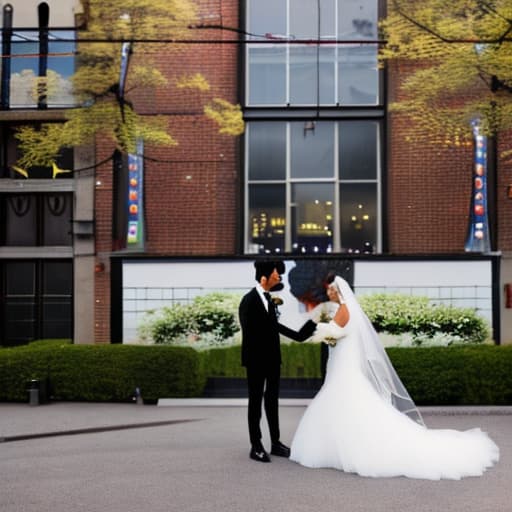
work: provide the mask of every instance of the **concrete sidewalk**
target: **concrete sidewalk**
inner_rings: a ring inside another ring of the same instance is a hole
[[[23,404],[0,403],[0,512],[106,512],[159,512],[324,511],[375,512],[414,511],[507,512],[511,510],[512,452],[512,407],[421,408],[427,425],[432,428],[455,428],[461,430],[478,427],[488,432],[501,449],[501,461],[479,478],[436,482],[403,478],[372,479],[328,469],[307,469],[288,460],[274,457],[271,464],[259,464],[249,459],[245,399],[198,399],[194,400],[162,400],[159,405],[56,402],[39,406]],[[282,440],[289,443],[308,400],[280,400]]]

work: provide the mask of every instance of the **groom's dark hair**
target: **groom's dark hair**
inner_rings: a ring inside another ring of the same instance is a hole
[[[261,277],[266,276],[267,280],[274,270],[277,269],[277,271],[280,275],[284,274],[285,270],[285,266],[284,262],[276,260],[261,260],[254,263],[255,271],[255,277],[256,281],[260,282]]]

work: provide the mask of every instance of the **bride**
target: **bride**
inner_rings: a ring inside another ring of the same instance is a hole
[[[319,323],[312,340],[331,343],[325,382],[304,413],[292,442],[290,459],[304,466],[315,468],[333,468],[370,477],[385,477],[400,476],[436,480],[478,476],[499,460],[499,449],[486,433],[477,428],[466,431],[427,429],[421,415],[395,371],[371,323],[361,308],[347,282],[337,276],[331,285],[337,290],[340,304],[333,319],[327,323]]]

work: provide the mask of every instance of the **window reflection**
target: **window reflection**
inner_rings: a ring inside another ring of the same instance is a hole
[[[326,105],[335,103],[334,77],[335,73],[335,50],[332,48],[323,47],[319,49],[309,46],[295,46],[290,49],[290,103],[297,105],[315,105],[319,104]]]
[[[75,43],[62,41],[64,39],[73,39],[75,36],[74,32],[52,32],[50,34],[49,46],[48,67],[47,75],[48,79],[48,106],[70,106],[75,105],[72,86],[70,78],[75,73],[75,59],[74,57]]]
[[[13,107],[35,107],[37,103],[37,96],[33,93],[36,89],[36,78],[38,74],[39,50],[38,36],[37,32],[32,33],[27,32],[13,35],[11,46],[11,57],[10,62],[11,66],[10,89],[10,105]]]
[[[339,93],[340,103],[344,105],[375,105],[379,103],[378,90],[378,66],[376,45],[365,44],[363,45],[352,45],[348,47],[343,47],[339,49],[338,81],[339,85]]]
[[[333,203],[334,189],[333,184],[296,184],[292,188],[292,252],[305,253],[330,253],[333,249]]]
[[[339,155],[340,177],[345,180],[377,179],[378,157],[378,123],[370,121],[350,121],[339,124],[339,143],[338,147]]]
[[[282,46],[277,47],[267,47],[263,48],[259,47],[249,49],[249,104],[256,105],[284,104],[286,100],[286,49]]]
[[[277,121],[248,123],[248,158],[249,166],[247,191],[248,203],[247,240],[246,251],[250,253],[281,252],[310,254],[337,252],[373,252],[379,249],[379,123],[373,120],[357,121]],[[284,137],[288,127],[289,137]]]
[[[297,122],[291,123],[291,167],[290,174],[292,178],[334,178],[334,122],[319,122],[311,121],[309,122]]]
[[[249,229],[250,231],[248,253],[276,253],[285,251],[285,235],[286,223],[285,200],[285,185],[255,185],[250,188],[249,195]]]
[[[248,0],[247,4],[248,20],[247,26],[251,39],[257,39],[252,35],[258,35],[263,36],[267,34],[275,36],[286,34],[286,0]]]
[[[248,130],[249,144],[249,179],[254,180],[268,180],[285,179],[286,163],[286,123],[251,123]]]
[[[364,184],[342,183],[340,186],[340,208],[341,230],[341,240],[342,250],[352,253],[370,253],[375,252],[376,248],[377,232],[377,191],[376,184]]]
[[[378,19],[378,2],[374,0],[339,0],[338,19],[338,38],[350,40],[359,39],[369,39],[377,37]]]
[[[10,93],[9,107],[14,108],[37,107],[41,88],[44,88],[45,100],[48,106],[60,107],[71,106],[75,104],[70,77],[74,73],[75,65],[75,43],[62,41],[66,39],[72,39],[76,36],[73,31],[52,31],[48,36],[48,55],[41,55],[39,32],[31,32],[26,31],[13,34],[11,42],[10,71],[9,87]],[[39,77],[40,71],[40,58],[45,58],[47,67],[43,76]],[[5,73],[5,65],[2,72]]]
[[[268,40],[269,44],[248,45],[247,56],[248,64],[247,105],[349,105],[353,106],[378,105],[381,100],[379,94],[378,45],[367,42],[378,38],[378,0],[329,0],[285,2],[281,0],[274,5],[270,0],[249,0],[247,25],[249,30],[248,40]],[[306,40],[317,41],[338,40],[336,44],[293,44],[293,40]],[[289,38],[291,45],[272,45],[272,38]]]

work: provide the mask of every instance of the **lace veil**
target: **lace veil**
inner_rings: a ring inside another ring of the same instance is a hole
[[[398,410],[423,426],[424,424],[421,414],[398,376],[389,359],[376,331],[367,316],[362,309],[348,283],[337,275],[334,282],[337,287],[341,297],[345,302],[350,315],[350,321],[356,323],[363,350],[363,367],[371,384],[385,401],[389,402]]]

